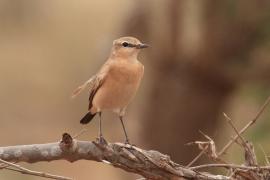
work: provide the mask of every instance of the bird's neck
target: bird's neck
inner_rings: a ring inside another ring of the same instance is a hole
[[[136,53],[131,54],[119,53],[112,52],[110,56],[110,59],[118,61],[127,61],[133,63],[138,61],[137,58],[138,54]]]

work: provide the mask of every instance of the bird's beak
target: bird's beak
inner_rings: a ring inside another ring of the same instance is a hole
[[[137,47],[135,48],[139,49],[148,48],[150,46],[147,44],[139,44],[135,46]]]

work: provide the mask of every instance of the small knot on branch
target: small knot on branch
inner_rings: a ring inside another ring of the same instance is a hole
[[[70,151],[70,150],[73,146],[74,145],[73,140],[73,139],[70,134],[66,133],[63,133],[61,142],[60,143],[60,147],[62,151]]]

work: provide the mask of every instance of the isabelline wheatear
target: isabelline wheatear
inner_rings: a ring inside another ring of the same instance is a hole
[[[126,109],[128,105],[135,95],[137,90],[139,86],[144,73],[144,66],[138,61],[137,57],[140,49],[149,47],[147,45],[142,43],[137,39],[133,37],[123,37],[113,41],[113,46],[109,58],[101,68],[97,74],[93,76],[87,81],[76,89],[73,94],[73,97],[80,93],[83,89],[89,85],[90,87],[89,105],[87,114],[81,119],[80,123],[85,124],[89,123],[98,112],[99,116],[99,138],[100,142],[103,138],[102,133],[101,117],[101,113],[105,110],[113,111],[118,114],[125,134],[126,139],[125,143],[129,143],[129,141],[125,127],[123,121],[123,117],[125,114]]]

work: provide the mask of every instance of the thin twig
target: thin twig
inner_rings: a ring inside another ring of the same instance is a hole
[[[229,124],[235,132],[242,142],[243,143],[241,143],[245,150],[248,151],[248,152],[251,156],[253,153],[252,153],[250,148],[247,144],[245,140],[240,134],[239,132],[233,123],[231,118],[225,113],[223,111],[223,114]],[[237,142],[237,139],[236,140]]]
[[[80,136],[88,130],[85,128],[84,128],[82,129],[76,134],[72,137],[74,139]]]
[[[201,149],[200,147],[200,144],[195,142],[193,143],[189,143],[186,145],[194,144],[194,143],[199,145],[199,149],[200,149],[202,150],[201,151],[189,164],[185,167],[187,168],[189,167],[197,161],[206,151],[211,143],[209,142],[213,141],[210,137],[205,134],[200,130],[199,129],[199,133],[200,133],[208,140],[210,141],[208,142],[203,142],[207,144],[205,147],[201,147]]]
[[[229,124],[235,132],[242,142],[242,145],[246,147],[247,147],[246,143],[244,139],[240,134],[236,127],[235,126],[232,122],[232,120],[227,114],[223,112],[223,114],[225,118]]]
[[[235,169],[239,168],[237,169],[252,170],[270,170],[270,166],[259,166],[261,167],[255,166],[246,166],[231,164],[204,164],[202,165],[191,167],[188,169],[195,170],[206,168],[215,167],[219,167],[230,168]]]
[[[244,127],[244,128],[239,131],[239,133],[240,135],[244,133],[250,126],[254,124],[263,112],[267,106],[270,102],[270,95],[265,102],[261,107],[253,119],[245,126]],[[228,142],[218,154],[218,156],[220,156],[224,154],[228,149],[235,141],[239,136],[237,135],[233,137],[233,139]]]
[[[42,172],[34,171],[28,169],[13,163],[5,161],[1,159],[0,158],[0,162],[1,162],[10,166],[11,167],[5,167],[5,169],[11,170],[15,171],[20,172],[23,174],[27,174],[41,177],[49,178],[59,180],[72,180],[71,178],[60,176],[50,174]],[[9,168],[12,167],[16,168],[17,169]]]
[[[259,144],[259,146],[264,155],[265,161],[267,165],[270,165],[270,163],[266,154],[261,144]]]
[[[187,168],[194,164],[205,152],[207,149],[209,145],[207,145],[194,159],[185,167]]]
[[[204,153],[207,154],[210,159],[215,161],[216,162],[222,163],[226,163],[225,161],[217,157],[216,148],[214,140],[207,135],[201,131],[199,129],[199,132],[209,141],[205,142],[201,141],[196,141],[192,143],[188,143],[188,145],[191,144],[196,144],[200,147],[198,148],[202,151],[185,167],[187,168],[189,167],[197,161]]]
[[[0,169],[6,169],[9,165],[3,163],[0,165]]]
[[[5,169],[10,166],[11,165],[9,165],[5,163],[1,163],[0,165],[0,169]],[[16,164],[18,162],[13,162],[11,163]]]

